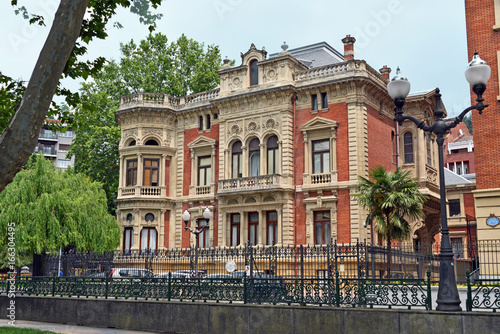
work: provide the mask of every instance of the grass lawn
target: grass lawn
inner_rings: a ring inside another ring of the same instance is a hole
[[[18,334],[16,333],[23,334],[55,334],[55,332],[50,331],[46,331],[35,329],[22,328],[10,326],[6,327],[0,327],[0,334]]]

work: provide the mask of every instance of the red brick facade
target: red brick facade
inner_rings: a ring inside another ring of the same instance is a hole
[[[500,50],[500,31],[496,31],[492,28],[495,23],[495,14],[494,1],[470,0],[465,1],[468,50],[468,56],[470,60],[476,50],[482,59],[486,61],[491,68],[491,77],[487,85],[487,89],[483,96],[489,107],[485,109],[482,115],[479,115],[477,111],[473,111],[473,126],[475,134],[481,134],[474,137],[476,168],[476,174],[477,190],[483,189],[500,188],[500,119],[499,115],[500,109],[500,103],[497,98],[499,95],[499,81],[497,51]],[[475,103],[475,94],[471,92],[472,103]]]

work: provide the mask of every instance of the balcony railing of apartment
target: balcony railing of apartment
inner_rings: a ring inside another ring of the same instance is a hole
[[[193,187],[193,188],[195,195],[204,195],[211,194],[215,193],[215,185],[213,184],[210,185],[198,186]],[[191,192],[190,190],[190,194],[191,196]]]
[[[272,175],[265,175],[248,177],[231,179],[221,180],[219,182],[219,190],[221,193],[225,193],[246,190],[257,190],[275,187],[281,184],[281,175],[276,174]]]
[[[164,186],[131,186],[133,187],[129,187],[119,188],[119,197],[134,196],[141,196],[162,197],[166,197],[166,187]]]
[[[51,155],[56,156],[58,151],[53,148],[43,147],[45,148],[35,147],[34,153],[40,153],[40,152],[44,155]]]
[[[55,133],[39,133],[39,138],[48,139],[58,139],[58,135]]]

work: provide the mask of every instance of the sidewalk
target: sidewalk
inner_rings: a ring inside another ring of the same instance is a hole
[[[137,331],[116,329],[110,328],[102,328],[90,327],[71,325],[51,323],[39,322],[32,321],[16,320],[15,323],[17,328],[29,328],[55,332],[55,333],[74,334],[142,334],[150,334],[154,332]],[[7,319],[0,319],[0,327],[8,327],[9,325]]]

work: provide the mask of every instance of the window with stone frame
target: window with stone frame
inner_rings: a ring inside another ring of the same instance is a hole
[[[206,226],[203,230],[199,235],[198,240],[198,247],[201,248],[206,248],[210,247],[209,240],[210,236],[210,232],[209,225],[205,219],[197,219],[197,227],[199,231],[203,226]]]
[[[279,152],[278,137],[274,135],[270,137],[269,137],[267,141],[267,175],[279,174],[278,173],[278,163],[279,155],[278,157]]]
[[[159,186],[159,159],[144,159],[144,180],[143,185],[146,186]]]
[[[337,134],[337,130],[339,123],[336,121],[318,116],[301,125],[299,129],[303,132],[304,138],[304,166],[303,183],[306,188],[310,185],[326,184],[337,181],[336,141]]]
[[[314,214],[314,232],[315,244],[331,244],[331,220],[329,211],[315,211]]]
[[[257,212],[252,212],[248,213],[248,241],[253,245],[257,245],[258,243],[258,237],[259,217],[259,213]]]
[[[317,94],[311,94],[311,108],[314,112],[314,110],[318,110],[318,98]]]
[[[233,246],[238,246],[240,243],[240,230],[241,226],[240,225],[241,221],[241,217],[239,213],[233,213],[231,214],[230,215],[230,229],[231,227],[230,234],[230,245]]]
[[[327,109],[328,107],[328,99],[327,94],[328,93],[324,92],[322,93],[321,94],[321,105],[322,109]]]
[[[278,213],[275,211],[270,211],[266,212],[266,221],[267,241],[267,245],[273,245],[277,243],[278,241]]]
[[[135,186],[137,183],[137,167],[138,167],[137,163],[137,159],[133,159],[131,160],[126,160],[126,186]]]
[[[249,65],[250,69],[250,86],[258,85],[258,78],[259,74],[258,63],[256,59],[255,59],[251,61]]]
[[[125,229],[124,227],[123,238],[123,251],[126,252],[130,251],[133,245],[133,236],[134,238],[133,228],[131,227],[126,227]]]
[[[313,174],[327,173],[330,172],[330,143],[328,138],[323,140],[317,140],[312,142],[312,146],[313,152],[312,150],[313,170]]]
[[[413,142],[413,134],[410,132],[406,132],[403,137],[404,147],[404,163],[414,163]]]
[[[258,138],[254,138],[250,141],[249,146],[248,152],[249,172],[249,176],[259,176],[260,174],[260,142]]]
[[[452,217],[461,216],[460,199],[453,199],[449,200],[449,216]]]
[[[232,172],[231,177],[234,178],[241,178],[242,176],[242,145],[241,141],[237,141],[232,145],[231,154],[231,170]]]
[[[152,227],[144,227],[141,231],[140,247],[141,251],[156,251],[157,249],[157,232],[156,228]]]
[[[198,158],[198,186],[206,186],[211,184],[212,180],[211,181],[212,175],[212,168],[211,163],[212,159],[211,156],[204,156]]]
[[[427,165],[432,166],[432,149],[431,142],[432,144],[431,137],[430,133],[427,133],[426,136],[426,143],[427,161]]]

